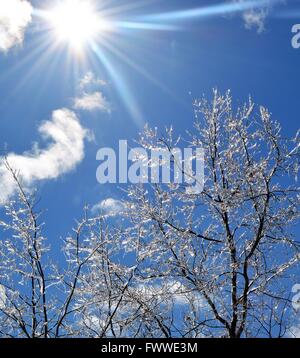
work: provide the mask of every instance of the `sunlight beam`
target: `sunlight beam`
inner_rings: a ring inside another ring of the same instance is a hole
[[[221,15],[237,13],[241,12],[255,8],[261,8],[267,6],[271,4],[271,0],[248,0],[250,1],[236,2],[231,3],[227,2],[219,4],[191,9],[177,11],[147,15],[142,17],[141,20],[146,21],[176,21],[192,19],[209,17]],[[281,0],[273,0],[272,3],[273,4]]]
[[[143,116],[134,96],[131,92],[127,83],[122,77],[121,73],[116,71],[118,70],[113,67],[109,60],[100,47],[94,42],[92,40],[90,44],[93,51],[97,57],[106,69],[117,88],[121,99],[122,99],[123,103],[132,117],[134,121],[138,128],[142,129],[145,123]]]

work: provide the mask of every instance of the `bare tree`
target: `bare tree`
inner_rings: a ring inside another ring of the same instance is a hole
[[[232,98],[229,91],[224,96],[215,91],[211,103],[204,98],[194,103],[196,118],[194,129],[187,141],[192,148],[202,146],[205,151],[206,180],[203,192],[198,195],[191,195],[184,185],[159,185],[132,187],[128,193],[131,200],[129,204],[132,230],[131,248],[138,248],[140,259],[145,264],[138,274],[145,280],[161,278],[168,280],[176,280],[192,292],[196,292],[202,297],[203,307],[190,321],[190,327],[183,327],[182,334],[191,333],[196,336],[254,337],[258,335],[282,335],[286,333],[283,324],[290,301],[289,296],[291,284],[296,282],[295,271],[299,264],[299,240],[293,238],[291,225],[299,219],[299,188],[295,182],[298,173],[300,148],[298,136],[293,141],[282,137],[280,125],[271,119],[271,115],[264,106],[257,109],[251,100],[235,111],[232,107]],[[181,140],[174,137],[172,128],[163,136],[159,136],[155,130],[146,129],[139,142],[144,148],[165,147],[172,153]],[[273,323],[266,328],[265,323],[267,319]]]
[[[32,196],[27,194],[22,187],[18,179],[17,174],[6,161],[7,170],[11,173],[18,190],[18,196],[17,200],[11,200],[5,207],[7,216],[11,219],[6,222],[0,221],[0,225],[10,237],[0,241],[0,282],[5,291],[5,304],[1,304],[1,326],[0,331],[2,336],[18,336],[30,338],[42,337],[47,338],[49,333],[49,310],[51,310],[51,303],[47,302],[46,291],[46,287],[51,281],[51,275],[47,278],[50,267],[49,262],[43,262],[43,257],[48,250],[44,243],[44,238],[41,233],[42,223],[39,223],[39,213],[34,210],[33,200]]]
[[[0,222],[5,237],[0,242],[0,337],[39,338],[91,337],[103,338],[114,337],[169,336],[166,326],[161,304],[165,303],[164,299],[157,296],[157,290],[152,295],[138,284],[135,275],[138,263],[129,266],[123,246],[123,230],[112,224],[108,226],[104,217],[89,217],[89,210],[85,208],[83,218],[77,222],[72,234],[65,238],[62,247],[62,258],[54,264],[50,248],[46,246],[46,240],[41,233],[43,225],[40,221],[40,213],[36,211],[36,203],[33,195],[24,190],[16,171],[6,162],[7,169],[11,174],[17,189],[18,195],[15,200],[10,200],[5,206],[6,220]]]
[[[0,333],[2,337],[54,338],[69,337],[285,337],[290,331],[292,314],[290,293],[299,267],[300,243],[292,227],[299,219],[300,189],[297,185],[300,151],[299,135],[293,141],[283,137],[279,123],[271,119],[271,115],[266,108],[255,106],[251,100],[234,111],[230,91],[223,95],[214,90],[212,102],[204,98],[194,103],[196,120],[193,131],[187,133],[187,138],[176,137],[171,127],[163,136],[146,127],[138,143],[146,149],[163,148],[170,152],[174,171],[177,165],[185,169],[173,154],[177,146],[203,147],[205,154],[205,184],[203,192],[196,194],[189,190],[190,184],[140,184],[128,188],[121,220],[101,215],[92,217],[87,207],[70,235],[65,238],[62,247],[63,259],[56,263],[42,233],[43,225],[33,196],[23,189],[17,173],[5,162],[16,184],[18,196],[6,204],[6,219],[1,220],[2,235],[0,243]]]

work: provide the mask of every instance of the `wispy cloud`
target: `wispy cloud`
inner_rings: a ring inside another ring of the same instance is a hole
[[[0,0],[0,51],[6,52],[11,48],[19,44],[22,44],[24,37],[24,33],[27,27],[30,23],[32,19],[32,13],[33,9],[31,5],[28,1],[24,0]]]
[[[83,93],[83,95],[74,99],[74,108],[78,110],[80,110],[93,111],[98,110],[109,113],[111,112],[111,108],[109,103],[101,92],[97,91],[98,92],[88,93]]]
[[[41,149],[36,144],[31,151],[18,155],[14,153],[7,154],[6,158],[11,168],[18,172],[20,179],[25,187],[29,187],[37,181],[54,179],[74,169],[78,163],[80,163],[84,157],[84,141],[88,136],[88,131],[82,127],[75,113],[67,109],[61,109],[53,112],[51,120],[45,122],[40,126],[39,131],[44,139],[51,139],[52,143],[45,149]],[[4,202],[15,193],[16,187],[11,175],[7,170],[3,162],[4,158],[0,158],[0,202]]]
[[[80,81],[79,84],[79,86],[81,90],[85,90],[91,86],[104,86],[107,84],[104,80],[97,78],[93,72],[89,71],[84,76]]]
[[[298,321],[298,324],[296,324],[290,328],[288,334],[288,338],[300,338],[300,325]]]
[[[124,209],[124,204],[120,201],[112,198],[108,198],[93,206],[91,210],[93,214],[96,214],[100,213],[101,215],[114,216],[121,214]]]
[[[199,294],[193,292],[190,288],[186,287],[178,281],[171,281],[159,282],[155,284],[141,284],[137,287],[132,290],[136,294],[142,295],[144,299],[149,301],[155,298],[160,299],[165,302],[168,300],[173,301],[174,304],[181,306],[187,305],[191,302],[193,302],[193,305],[204,311],[206,307],[205,303]]]
[[[265,30],[265,21],[267,17],[268,13],[268,9],[266,8],[264,9],[256,9],[258,10],[253,9],[248,11],[243,14],[243,17],[245,24],[246,29],[256,29],[259,34]]]
[[[250,30],[253,29],[257,31],[258,33],[262,33],[265,29],[265,24],[268,16],[273,6],[277,5],[284,2],[284,0],[263,0],[259,2],[255,0],[230,0],[230,2],[242,5],[244,4],[248,4],[248,7],[245,8],[242,14],[242,17],[244,21],[245,28]]]
[[[83,110],[92,112],[93,111],[100,111],[108,113],[111,113],[111,108],[110,104],[107,100],[103,93],[98,89],[108,84],[103,80],[98,78],[93,72],[89,71],[83,77],[79,82],[79,95],[74,100],[73,105],[74,109],[79,110]]]

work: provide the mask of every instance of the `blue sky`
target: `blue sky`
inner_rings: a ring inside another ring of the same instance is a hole
[[[286,135],[294,136],[299,127],[299,111],[300,49],[296,50],[291,46],[292,26],[300,21],[300,1],[267,1],[265,7],[252,10],[259,17],[247,17],[251,8],[231,14],[222,12],[219,5],[232,4],[232,1],[170,0],[123,1],[95,0],[95,6],[117,22],[140,24],[145,23],[168,28],[163,30],[134,28],[121,26],[111,33],[98,35],[104,39],[97,39],[98,56],[90,42],[85,44],[80,56],[63,42],[57,43],[45,20],[37,10],[51,8],[53,1],[30,1],[34,11],[30,22],[24,28],[24,39],[12,38],[17,43],[5,44],[6,48],[1,50],[1,30],[1,7],[8,0],[0,0],[0,150],[21,155],[25,152],[32,152],[37,142],[41,151],[49,146],[49,140],[39,134],[39,128],[52,118],[52,112],[58,109],[67,108],[79,118],[81,126],[89,130],[90,134],[84,137],[84,153],[69,170],[62,171],[53,178],[36,182],[41,200],[39,206],[47,209],[44,215],[47,233],[54,245],[60,237],[70,232],[76,218],[81,217],[83,206],[87,203],[92,206],[108,198],[118,199],[121,195],[118,185],[99,185],[96,180],[96,152],[102,147],[118,147],[119,140],[126,139],[130,141],[137,138],[143,122],[159,128],[172,124],[178,133],[192,127],[193,113],[192,100],[203,95],[211,96],[213,86],[223,91],[231,89],[236,102],[243,102],[251,94],[255,102],[267,106],[281,124]],[[96,92],[101,94],[102,107],[89,110],[74,108],[75,99]],[[184,12],[182,16],[147,16],[151,14],[171,13],[189,9],[208,8],[219,9],[215,14],[205,17],[193,12]],[[91,72],[94,77],[86,88],[80,87],[80,81]],[[0,177],[0,189],[5,190],[3,182]]]

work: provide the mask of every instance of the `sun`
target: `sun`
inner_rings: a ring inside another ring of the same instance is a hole
[[[56,5],[53,9],[48,12],[48,18],[58,40],[65,42],[75,49],[82,49],[87,42],[94,39],[104,27],[104,23],[99,14],[95,9],[90,0],[63,0]]]

